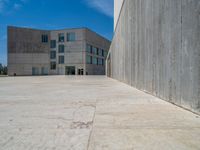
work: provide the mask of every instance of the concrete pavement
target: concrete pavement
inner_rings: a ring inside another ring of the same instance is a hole
[[[190,112],[171,104],[152,96],[137,90],[127,85],[103,76],[73,76],[49,76],[45,77],[5,77],[0,78],[0,150],[88,150],[161,150],[200,150],[200,117]]]

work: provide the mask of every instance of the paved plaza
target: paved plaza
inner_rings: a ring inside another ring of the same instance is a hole
[[[200,150],[200,116],[171,104],[124,84],[104,76],[46,76],[42,77],[0,77],[0,150],[162,150]]]

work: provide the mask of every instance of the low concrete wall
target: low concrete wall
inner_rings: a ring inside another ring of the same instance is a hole
[[[110,59],[111,64],[109,69],[110,71],[111,77],[126,83],[139,89],[178,105],[199,113],[200,111],[200,1],[198,0],[125,0],[116,29],[110,51],[111,56]]]

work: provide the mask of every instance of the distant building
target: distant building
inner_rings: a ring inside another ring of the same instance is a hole
[[[14,27],[8,27],[8,75],[47,75],[105,75],[105,59],[107,55],[110,45],[110,41],[101,36],[94,32],[86,28],[72,29],[56,30],[52,31],[31,29]]]

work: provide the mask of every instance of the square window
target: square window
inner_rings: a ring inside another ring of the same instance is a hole
[[[42,43],[48,43],[48,35],[42,35],[41,39],[42,41]]]
[[[51,47],[52,48],[56,48],[56,40],[51,40],[50,48]]]
[[[51,62],[50,65],[51,70],[56,70],[56,62]]]
[[[75,32],[70,32],[72,33],[67,33],[67,41],[75,41]]]
[[[59,64],[64,64],[64,56],[59,56]]]
[[[59,45],[58,50],[59,53],[64,53],[65,51],[65,46],[63,45]]]
[[[64,33],[59,33],[58,36],[58,41],[60,42],[64,42],[65,40]]]
[[[56,59],[56,51],[51,51],[50,54],[50,59]]]

